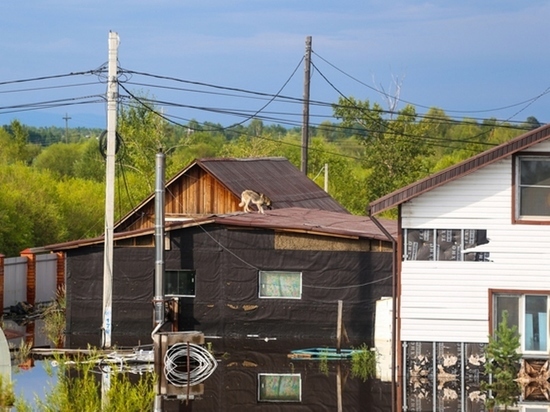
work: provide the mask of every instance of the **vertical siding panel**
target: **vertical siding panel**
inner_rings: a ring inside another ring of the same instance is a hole
[[[212,180],[212,176],[208,175],[205,180],[205,185],[203,193],[204,199],[204,204],[203,208],[201,212],[204,213],[216,213],[213,206],[215,202],[213,200],[215,196],[214,190],[214,186]]]
[[[4,308],[4,281],[5,283],[4,274],[4,270],[5,256],[2,254],[0,254],[0,308]]]

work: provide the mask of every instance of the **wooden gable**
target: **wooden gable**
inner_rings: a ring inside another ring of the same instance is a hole
[[[222,159],[201,159],[194,162],[167,182],[165,186],[165,217],[167,221],[176,218],[192,217],[242,212],[240,205],[240,193],[247,188],[267,194],[273,202],[273,209],[300,207],[344,213],[349,213],[328,194],[310,179],[293,166],[286,158],[278,158]],[[115,232],[135,230],[154,227],[154,193],[115,224]]]
[[[196,166],[191,168],[183,175],[167,187],[165,193],[165,217],[168,222],[172,218],[181,218],[190,215],[194,216],[231,213],[242,210],[239,206],[240,198],[230,191],[214,177],[201,168]],[[148,228],[154,226],[155,205],[154,201],[146,201],[116,227],[116,231],[127,231]]]

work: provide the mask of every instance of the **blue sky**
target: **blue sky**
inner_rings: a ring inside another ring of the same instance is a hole
[[[69,127],[105,127],[105,104],[101,102],[28,111],[9,107],[44,101],[74,99],[105,93],[105,85],[95,76],[17,83],[11,81],[93,70],[108,62],[108,31],[119,33],[119,66],[127,70],[235,89],[303,98],[303,62],[306,36],[311,36],[313,45],[311,99],[328,104],[336,102],[340,94],[378,103],[388,109],[387,99],[375,89],[393,94],[396,79],[400,86],[400,107],[411,102],[421,114],[434,105],[453,117],[496,118],[500,120],[522,121],[532,115],[542,122],[549,122],[550,53],[547,49],[546,24],[550,15],[550,2],[537,0],[522,2],[505,0],[465,1],[317,0],[313,1],[219,0],[109,0],[27,0],[3,4],[0,16],[0,125],[17,118],[27,124],[43,126],[65,126],[64,116],[69,115]],[[133,75],[124,77],[128,90],[161,101],[177,103],[185,107],[161,106],[164,112],[182,124],[191,119],[216,122],[225,125],[240,122],[259,110],[263,118],[299,125],[302,111],[301,104],[254,98],[252,94],[237,97],[219,93],[219,89]],[[317,106],[310,109],[312,124],[329,119],[330,109]],[[76,82],[90,85],[66,88]],[[175,91],[173,87],[191,89]],[[218,113],[231,109],[234,113]]]

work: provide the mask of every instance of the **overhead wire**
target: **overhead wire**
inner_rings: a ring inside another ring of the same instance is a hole
[[[379,130],[369,130],[365,128],[367,132],[373,132],[378,133],[380,132],[387,133],[419,140],[428,140],[444,142],[446,144],[441,147],[447,147],[449,143],[453,142],[464,143],[472,143],[490,146],[497,146],[493,143],[480,141],[476,142],[469,139],[465,140],[459,139],[453,139],[437,138],[424,135],[420,136],[395,130],[392,126],[392,122],[386,122],[381,119],[372,119],[382,128]],[[346,96],[337,88],[329,80],[313,63],[312,64],[315,69],[332,88],[346,101],[353,105],[353,101]],[[362,107],[354,106],[352,107],[356,110],[363,111]],[[412,118],[416,117],[411,115]]]
[[[540,94],[528,99],[505,106],[490,109],[476,110],[454,110],[444,109],[445,112],[452,113],[483,113],[500,111],[527,104],[530,105],[543,96],[550,93],[550,87],[548,87]],[[341,69],[321,56],[319,54],[312,50],[313,53],[323,61],[344,75],[362,85],[374,91],[387,97],[395,97],[365,83]],[[426,109],[430,109],[432,107],[400,99],[402,102]]]
[[[218,246],[246,265],[258,271],[262,270],[261,268],[246,260],[240,256],[214,237],[207,229],[203,227],[203,222],[199,222],[193,215],[188,215],[187,217],[194,221],[195,224]],[[382,282],[392,278],[392,275],[384,278],[379,279],[354,285],[336,286],[333,287],[329,286],[324,286],[304,284],[301,287],[314,289],[337,290],[343,290],[359,288]],[[175,195],[167,187],[166,190],[177,202],[181,204]],[[328,301],[322,301],[325,303],[331,303]],[[192,178],[194,177],[190,176],[188,177]]]
[[[285,119],[284,121],[280,118],[268,116],[258,116],[259,112],[252,115],[231,109],[200,107],[196,106],[182,105],[189,108],[223,114],[242,117],[246,120],[238,123],[242,124],[250,118],[256,118],[268,121],[271,121],[292,126],[297,126],[300,124],[297,119],[295,122]],[[199,82],[191,82],[181,79],[176,80],[187,83],[198,84],[202,86],[233,90],[251,93],[265,97],[270,96],[272,102],[275,97],[282,97],[265,93],[253,92],[243,89],[231,88]],[[494,146],[495,144],[482,141],[476,142],[472,139],[466,141],[457,139],[453,139],[454,142],[466,143],[478,143],[483,145]],[[444,145],[448,145],[452,140],[446,139],[424,136],[425,139],[435,141],[441,141]],[[160,78],[168,78],[172,80],[176,78],[164,76],[157,76],[146,73],[140,72],[138,74],[153,76]],[[338,91],[340,95],[345,96],[323,75],[325,79],[334,89]],[[324,102],[319,102],[324,106],[338,107],[338,105]],[[383,113],[396,113],[391,111],[373,109],[373,111]],[[388,132],[403,135],[402,131],[394,131],[389,127]],[[428,116],[424,116],[416,113],[415,118],[431,118]],[[445,123],[444,119],[432,117],[441,124]],[[150,103],[154,105],[156,103],[161,104],[166,102],[150,100]],[[170,103],[173,107],[183,107],[180,104]],[[302,100],[297,98],[292,98],[294,102],[299,102]],[[414,135],[409,137],[418,139],[422,137]],[[505,124],[498,127],[514,127]],[[338,125],[335,129],[342,130],[342,126]],[[455,124],[458,122],[450,120],[449,123]],[[318,67],[314,68],[321,74],[322,74]],[[359,129],[359,133],[363,132],[369,131]],[[479,134],[479,136],[489,132],[490,130]],[[230,129],[232,126],[222,128],[225,129]],[[202,92],[197,90],[192,90],[195,92]],[[139,72],[129,71],[132,73],[137,73]],[[219,127],[216,131],[220,131]]]
[[[276,99],[288,84],[296,72],[303,61],[303,56],[302,58],[291,74],[275,94],[271,96],[267,103],[266,103],[252,114],[246,117],[241,121],[237,123],[230,126],[230,127],[234,127],[243,124],[252,119],[260,113],[271,103]],[[133,95],[123,85],[119,83],[124,90],[131,95]],[[158,112],[157,115],[165,119],[168,119]],[[141,103],[140,99],[136,100]],[[146,107],[150,109],[147,105]]]
[[[167,80],[222,91],[216,92],[186,88],[167,88],[200,93],[213,93],[235,97],[243,97],[235,94],[242,94],[245,98],[262,99],[267,100],[266,104],[256,111],[186,105],[160,100],[148,99],[148,103],[153,105],[157,104],[174,107],[186,108],[237,117],[241,117],[240,121],[229,126],[214,129],[210,131],[224,131],[243,124],[252,119],[257,119],[297,127],[301,124],[297,118],[297,114],[292,112],[269,112],[265,110],[269,104],[275,101],[298,104],[303,103],[303,99],[282,95],[282,91],[288,82],[292,78],[303,61],[303,57],[287,81],[276,94],[248,90],[241,88],[216,85],[203,82],[185,80],[174,77],[158,75],[120,68],[120,76],[126,76],[127,80],[119,81],[119,85],[127,92],[130,99],[144,103],[147,99],[138,97],[124,86],[124,83],[131,84],[134,76],[140,75],[163,80]],[[95,100],[84,102],[74,102],[78,99],[86,99],[87,97],[69,99],[57,101],[1,107],[0,112],[7,113],[81,104],[97,103],[105,101],[103,95],[97,95]],[[87,71],[17,80],[0,83],[0,85],[61,78],[71,76],[87,74],[105,75],[105,64],[97,69]],[[340,125],[332,125],[324,124],[325,129],[342,130],[359,134],[372,132],[366,129],[344,128]],[[351,76],[321,56],[313,50],[313,54],[345,75],[366,86],[380,93],[380,91]],[[315,69],[333,89],[337,91],[341,96],[345,96],[321,71],[312,61]],[[338,104],[309,100],[312,106],[337,108]],[[174,116],[168,115],[160,115],[167,121],[177,126],[190,127],[173,120]],[[441,141],[448,145],[450,140],[424,136],[424,138],[433,142]],[[312,118],[327,119],[333,118],[333,116],[311,114]],[[429,119],[429,115],[415,114],[418,119]],[[436,117],[432,119],[442,124],[446,121]],[[390,114],[396,114],[389,111],[380,110],[379,113]],[[537,97],[538,99],[550,91],[548,89]],[[60,87],[71,87],[71,84],[61,86],[50,86],[53,88]],[[322,124],[312,124],[313,127],[320,127]],[[498,127],[514,127],[503,124]],[[156,87],[168,87],[160,85],[150,85]],[[449,123],[456,124],[455,120],[450,120]],[[386,130],[392,134],[391,127]],[[477,142],[481,144],[489,144],[486,142]],[[206,132],[210,129],[201,128]],[[409,136],[413,138],[420,138],[417,136]],[[463,143],[467,141],[454,140]],[[402,131],[395,132],[403,135]],[[191,122],[190,118],[184,121]]]
[[[74,72],[62,74],[46,76],[35,77],[33,78],[19,79],[1,82],[0,81],[0,86],[11,84],[17,84],[38,81],[57,79],[76,76],[85,75],[98,74],[104,72],[104,66],[100,66],[99,68],[91,70],[78,72]]]

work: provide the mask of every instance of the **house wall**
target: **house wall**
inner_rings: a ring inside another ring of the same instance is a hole
[[[374,312],[376,300],[391,293],[391,252],[304,250],[275,249],[275,233],[270,230],[240,230],[211,225],[202,228],[196,227],[169,232],[171,240],[170,250],[165,251],[165,269],[191,269],[196,271],[196,297],[180,299],[179,330],[197,330],[209,337],[242,339],[252,337],[274,339],[312,340],[319,345],[335,345],[338,305],[338,300],[343,300],[343,322],[348,340],[344,339],[343,344],[356,346],[364,342],[372,345],[374,328]],[[149,342],[152,329],[152,304],[154,281],[154,247],[115,248],[112,344],[123,346]],[[101,341],[101,320],[103,272],[102,248],[87,247],[67,252],[67,297],[68,347],[84,347],[88,344],[99,345]],[[258,297],[258,270],[285,270],[302,272],[302,299],[264,299]],[[332,238],[336,244],[340,238]]]
[[[344,307],[343,319],[348,338],[356,343],[372,342],[375,302],[380,296],[391,293],[391,253],[379,252],[275,249],[275,239],[281,237],[268,230],[213,230],[205,234],[200,228],[182,232],[180,237],[173,237],[173,242],[189,252],[167,253],[166,258],[166,269],[196,269],[196,298],[182,298],[181,323],[188,328],[193,324],[207,335],[229,338],[242,338],[253,336],[281,339],[318,339],[319,344],[335,345],[338,300],[342,300]],[[258,270],[281,270],[302,272],[302,299],[267,299],[258,297]],[[340,238],[332,241],[338,243]]]
[[[547,273],[550,262],[550,230],[547,225],[530,225],[512,224],[512,161],[510,157],[461,178],[448,183],[402,205],[402,228],[444,229],[486,229],[489,243],[478,247],[479,251],[490,252],[489,262],[465,261],[403,261],[400,282],[400,336],[402,341],[455,342],[488,343],[489,325],[489,289],[550,290],[550,278]],[[549,150],[550,146],[546,144],[530,150]]]

